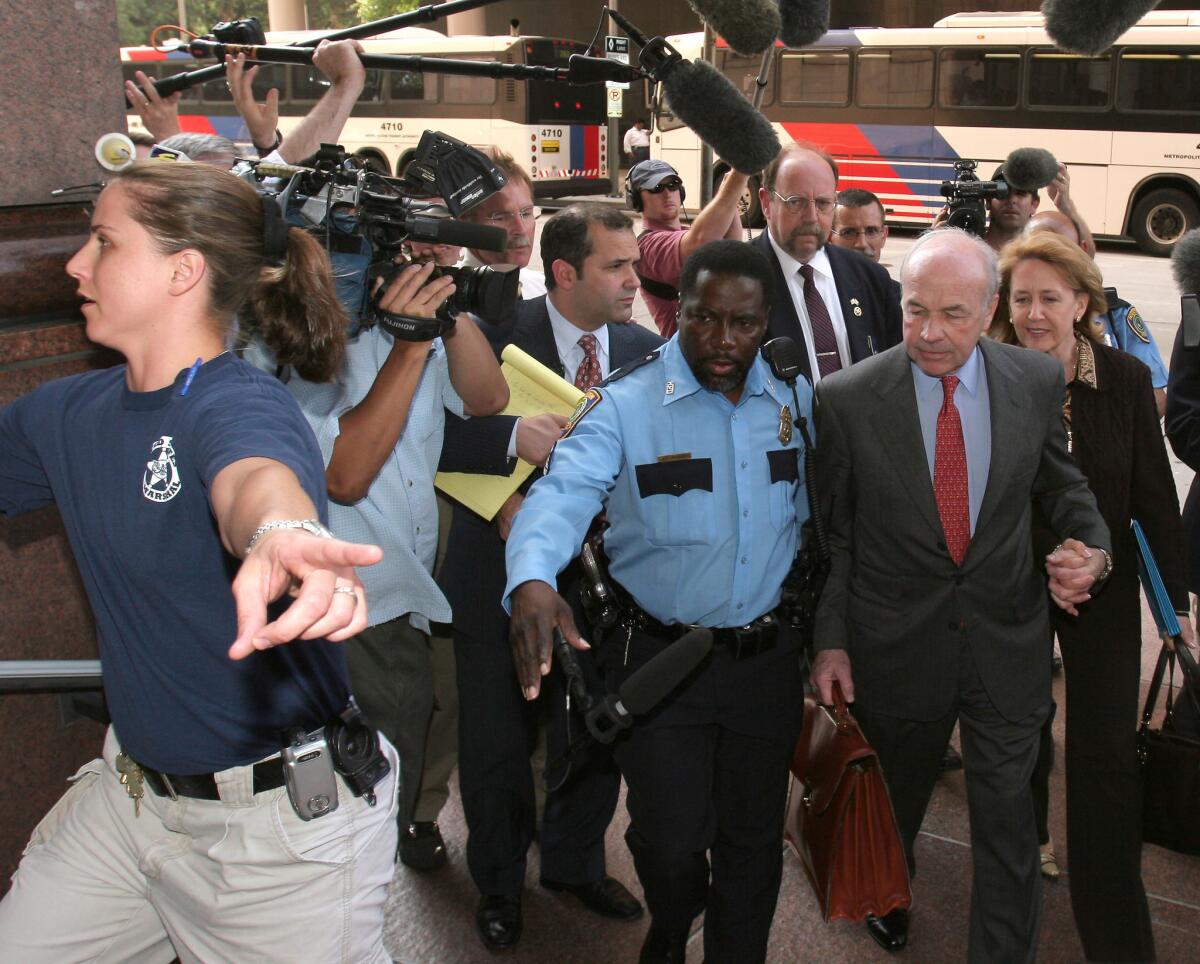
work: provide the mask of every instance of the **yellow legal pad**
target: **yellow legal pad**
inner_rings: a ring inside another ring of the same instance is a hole
[[[510,399],[502,414],[520,416],[532,416],[551,411],[569,418],[583,397],[583,392],[516,346],[508,345],[503,349],[501,370],[509,386]],[[509,476],[439,472],[435,478],[435,485],[444,493],[487,520],[492,520],[503,504],[532,473],[534,466],[518,458],[516,469]]]

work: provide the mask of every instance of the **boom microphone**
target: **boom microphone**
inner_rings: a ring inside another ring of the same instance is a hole
[[[1046,31],[1058,46],[1064,50],[1091,55],[1098,54],[1110,47],[1122,34],[1158,5],[1159,0],[1043,0],[1041,8],[1044,15]]]
[[[653,80],[662,83],[670,110],[718,155],[739,172],[749,175],[758,174],[772,161],[781,148],[771,123],[716,68],[704,61],[688,62],[662,37],[648,38],[626,18],[615,10],[608,10],[609,16],[640,46],[639,65]]]
[[[830,6],[829,0],[779,0],[781,20],[781,38],[787,47],[801,47],[815,42],[829,30]]]
[[[1058,162],[1050,152],[1040,148],[1018,148],[1011,152],[1003,163],[1002,167],[1004,179],[1010,187],[1018,190],[1034,192],[1052,183],[1058,175]]]
[[[627,83],[643,79],[647,76],[639,69],[615,60],[578,54],[571,54],[568,63],[567,83],[574,86],[583,86],[609,81]]]
[[[781,30],[781,7],[771,0],[688,0],[689,4],[701,19],[726,41],[733,50],[742,55],[759,54],[773,45]]]
[[[1175,244],[1171,256],[1172,273],[1181,292],[1200,295],[1200,227],[1184,233]]]
[[[595,704],[587,714],[585,721],[592,738],[601,743],[611,743],[617,732],[632,725],[633,716],[644,714],[654,708],[693,671],[712,649],[713,639],[710,629],[695,628],[663,650],[624,681],[615,697],[611,694]]]

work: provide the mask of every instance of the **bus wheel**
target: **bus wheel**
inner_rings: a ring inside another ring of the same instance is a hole
[[[1163,188],[1149,192],[1135,205],[1130,226],[1131,234],[1141,249],[1154,255],[1165,256],[1170,254],[1174,245],[1185,232],[1197,226],[1200,221],[1200,210],[1192,197],[1178,189]]]

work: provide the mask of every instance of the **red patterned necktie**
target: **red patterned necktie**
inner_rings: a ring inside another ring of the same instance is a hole
[[[968,472],[961,420],[954,401],[954,394],[959,381],[957,376],[950,375],[941,378],[944,400],[937,419],[935,455],[934,486],[935,497],[945,536],[947,548],[956,565],[961,565],[970,541],[970,522],[968,488]]]
[[[827,308],[815,285],[813,270],[811,264],[802,264],[799,270],[804,282],[804,300],[812,332],[820,376],[824,377],[841,369],[842,364],[832,321]]]
[[[597,340],[595,336],[590,334],[583,334],[578,341],[578,345],[583,349],[584,357],[577,370],[575,378],[575,386],[585,392],[589,389],[598,385],[602,382],[603,378],[599,358],[597,352]]]

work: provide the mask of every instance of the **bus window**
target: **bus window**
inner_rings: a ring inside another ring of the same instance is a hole
[[[782,54],[778,68],[780,91],[780,102],[784,104],[796,104],[848,106],[849,100],[850,54],[845,50],[822,50],[787,51]]]
[[[291,82],[291,101],[300,103],[314,102],[320,99],[331,85],[325,75],[318,69],[310,65],[296,65],[288,68]]]
[[[1193,114],[1200,111],[1200,51],[1170,51],[1164,48],[1126,49],[1120,52],[1118,71],[1117,105],[1120,110],[1135,112],[1164,112]]]
[[[495,103],[497,86],[495,78],[484,76],[459,76],[446,74],[441,76],[441,103],[446,104],[475,105],[488,105]],[[474,56],[461,58],[474,60],[489,59],[485,57]]]
[[[1100,110],[1108,107],[1111,78],[1111,58],[1106,54],[1094,57],[1082,56],[1057,50],[1044,49],[1032,51],[1029,63],[1027,94],[1029,106],[1035,108],[1052,108],[1065,107]]]
[[[952,49],[940,51],[939,82],[939,105],[945,107],[964,108],[968,107],[1011,108],[1017,106],[1020,74],[1020,53],[1015,49]]]
[[[404,70],[388,71],[388,98],[392,101],[432,101],[436,88],[436,75],[429,73],[420,73]]]
[[[254,99],[260,103],[264,101],[269,90],[273,88],[279,90],[280,100],[286,100],[286,73],[285,66],[280,64],[261,64],[252,81],[252,91]]]
[[[933,68],[934,63],[932,50],[906,47],[892,49],[866,48],[859,50],[856,87],[856,103],[862,107],[929,108],[932,104]]]
[[[745,57],[731,50],[723,49],[718,52],[718,67],[724,74],[743,94],[749,101],[754,98],[756,90],[756,81],[762,62],[762,56]],[[773,78],[769,78],[765,89],[761,107],[766,108],[774,102]]]
[[[364,86],[358,98],[358,102],[380,102],[383,98],[383,81],[384,71],[377,69],[369,69],[365,71]]]

